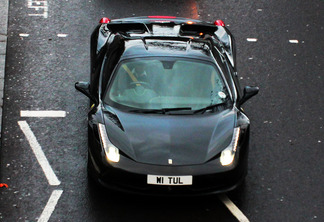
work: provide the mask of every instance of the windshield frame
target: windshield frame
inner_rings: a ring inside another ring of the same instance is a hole
[[[182,59],[182,60],[191,61],[189,60],[208,64],[215,68],[221,78],[222,81],[224,85],[225,86],[229,96],[229,101],[232,106],[234,103],[233,94],[231,88],[230,88],[226,78],[225,78],[223,70],[215,59],[211,60],[207,60],[198,58],[187,57],[183,56],[153,56],[149,55],[151,56],[133,57],[128,57],[119,61],[112,72],[110,78],[108,82],[108,86],[106,87],[105,91],[102,95],[102,103],[109,106],[126,111],[128,111],[136,109],[144,111],[148,109],[143,109],[124,105],[116,102],[114,101],[108,96],[108,102],[106,102],[107,93],[110,91],[114,81],[117,75],[116,75],[119,70],[124,63],[128,61],[141,60],[159,59],[163,60],[163,58]],[[189,110],[192,112],[196,110],[196,109],[192,110]],[[224,70],[226,70],[226,67],[224,67]],[[206,106],[207,107],[210,105]],[[167,108],[169,107],[164,107]]]

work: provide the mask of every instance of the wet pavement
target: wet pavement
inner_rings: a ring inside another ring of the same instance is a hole
[[[292,2],[272,1],[251,1],[247,3],[231,0],[215,4],[215,1],[175,1],[167,0],[152,2],[147,0],[141,1],[85,1],[76,0],[56,1],[10,1],[6,63],[0,51],[0,67],[5,64],[5,84],[0,162],[0,182],[9,184],[9,188],[0,188],[0,221],[35,221],[40,218],[44,221],[238,221],[218,197],[189,199],[147,198],[115,194],[96,187],[88,183],[86,170],[87,154],[87,125],[88,99],[74,90],[74,83],[80,80],[89,81],[89,41],[91,32],[103,15],[112,18],[146,15],[174,15],[211,21],[222,19],[235,36],[237,46],[238,72],[242,85],[256,85],[260,87],[260,94],[248,101],[244,107],[251,120],[251,132],[249,170],[245,185],[238,193],[226,194],[250,221],[324,221],[323,166],[322,162],[324,137],[323,90],[324,3],[319,0],[310,3],[300,0]],[[43,167],[37,162],[40,147],[59,183],[52,183]],[[63,111],[66,116],[34,117],[23,116],[21,111],[37,111]],[[0,49],[3,49],[3,36],[1,32]],[[51,212],[49,202],[56,204]]]

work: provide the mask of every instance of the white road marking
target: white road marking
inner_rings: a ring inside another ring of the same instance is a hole
[[[256,38],[247,38],[247,41],[250,42],[257,42],[259,40]]]
[[[219,194],[218,197],[224,204],[233,215],[237,218],[239,222],[249,222],[248,218],[244,215],[236,205],[224,194]]]
[[[32,16],[41,16],[45,18],[49,17],[48,16],[48,4],[47,0],[28,0],[27,4],[29,9],[35,10],[38,13],[30,13],[27,15]]]
[[[35,136],[31,130],[27,122],[25,121],[18,121],[18,124],[25,135],[42,169],[50,185],[51,185],[55,186],[60,184],[61,183],[56,176],[47,159],[42,149]]]
[[[19,36],[22,37],[29,37],[29,34],[25,33],[20,33]]]
[[[297,40],[289,40],[289,43],[298,44],[300,42]]]
[[[68,34],[57,34],[57,36],[63,38],[68,36]]]
[[[29,111],[21,110],[20,113],[21,117],[66,117],[66,112],[64,111],[55,111],[51,110],[45,111]]]
[[[58,201],[61,196],[63,192],[63,190],[54,190],[51,195],[40,217],[39,216],[38,222],[47,222],[49,219],[51,215],[55,209],[56,206]]]

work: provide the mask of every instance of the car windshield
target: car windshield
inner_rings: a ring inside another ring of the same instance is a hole
[[[185,110],[198,110],[212,105],[227,103],[231,101],[228,91],[218,68],[211,63],[199,60],[180,58],[167,58],[151,58],[131,59],[123,61],[119,64],[114,73],[113,78],[107,91],[104,97],[104,102],[115,107],[127,107],[128,109],[143,110],[176,109],[181,110],[182,107]]]

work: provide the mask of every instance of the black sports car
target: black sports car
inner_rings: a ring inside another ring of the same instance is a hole
[[[91,36],[91,69],[90,82],[79,82],[75,83],[75,88],[90,98],[91,108],[88,117],[88,167],[89,175],[103,186],[117,190],[150,195],[202,195],[228,191],[237,187],[243,180],[247,171],[249,132],[250,121],[240,106],[247,100],[258,93],[258,87],[245,87],[243,93],[241,92],[236,70],[234,38],[221,20],[210,23],[192,19],[164,16],[147,16],[111,20],[103,17]]]

